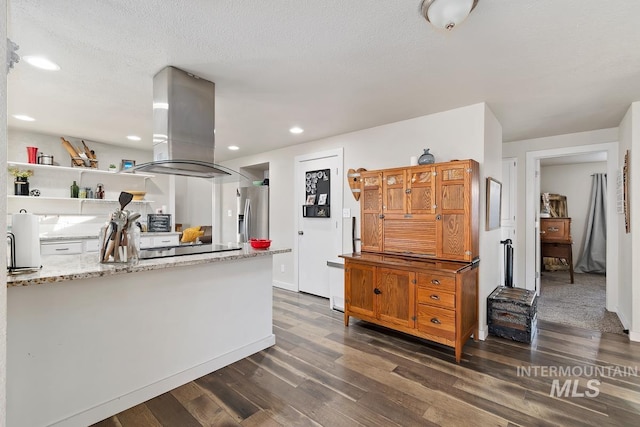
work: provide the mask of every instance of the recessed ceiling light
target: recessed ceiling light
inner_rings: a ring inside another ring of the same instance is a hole
[[[233,151],[239,150],[239,147],[234,145],[230,146],[228,146],[229,151],[230,150],[234,150]]]
[[[131,140],[132,141],[139,141],[142,139],[139,137],[134,135],[130,135],[126,137],[128,138],[127,139]]]
[[[15,114],[17,115],[13,115],[13,117],[19,120],[31,122],[36,120],[35,119],[29,116],[25,115]]]
[[[55,71],[60,70],[60,66],[46,58],[38,56],[25,56],[21,58],[23,58],[26,62],[35,67],[45,70],[51,71]]]
[[[169,108],[169,104],[165,102],[154,102],[153,105],[153,109],[163,109],[168,110]]]
[[[299,134],[304,132],[305,131],[301,128],[296,126],[289,129],[289,131],[293,134]]]

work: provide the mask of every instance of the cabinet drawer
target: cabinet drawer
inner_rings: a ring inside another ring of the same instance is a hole
[[[430,305],[418,304],[417,312],[417,317],[418,329],[423,332],[442,337],[451,340],[455,340],[455,311],[431,306]]]
[[[541,257],[550,257],[563,258],[569,260],[572,256],[572,243],[553,243],[545,242],[541,244]]]
[[[72,254],[81,254],[83,251],[83,245],[82,241],[67,241],[69,242],[45,243],[41,244],[41,255]]]
[[[455,308],[455,294],[441,291],[436,289],[424,287],[418,287],[417,298],[417,302],[420,304],[428,304],[441,307],[448,308]]]
[[[540,235],[541,241],[560,241],[567,242],[571,241],[570,228],[571,218],[542,218],[541,220]]]
[[[423,273],[419,273],[417,281],[418,282],[418,286],[425,287],[435,290],[440,290],[452,293],[455,293],[455,277],[443,275]]]
[[[152,239],[152,246],[154,247],[177,246],[179,245],[179,236],[177,235],[173,235],[171,236],[153,236]]]

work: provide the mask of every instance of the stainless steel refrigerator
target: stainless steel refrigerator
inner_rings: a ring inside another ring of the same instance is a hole
[[[269,239],[269,186],[255,186],[239,188],[237,194],[238,204],[237,208],[238,216],[238,242],[246,242],[249,238],[264,239]]]

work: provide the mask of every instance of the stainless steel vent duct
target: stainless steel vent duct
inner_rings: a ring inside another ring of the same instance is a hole
[[[230,169],[214,164],[215,136],[215,84],[169,65],[156,74],[153,79],[153,162],[137,165],[132,171],[210,178],[239,175]]]

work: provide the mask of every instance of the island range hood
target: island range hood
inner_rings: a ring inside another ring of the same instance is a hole
[[[153,80],[153,161],[138,165],[130,171],[210,178],[225,177],[234,178],[245,177],[227,168],[214,164],[215,134],[215,84],[175,67],[169,66],[156,73]]]

